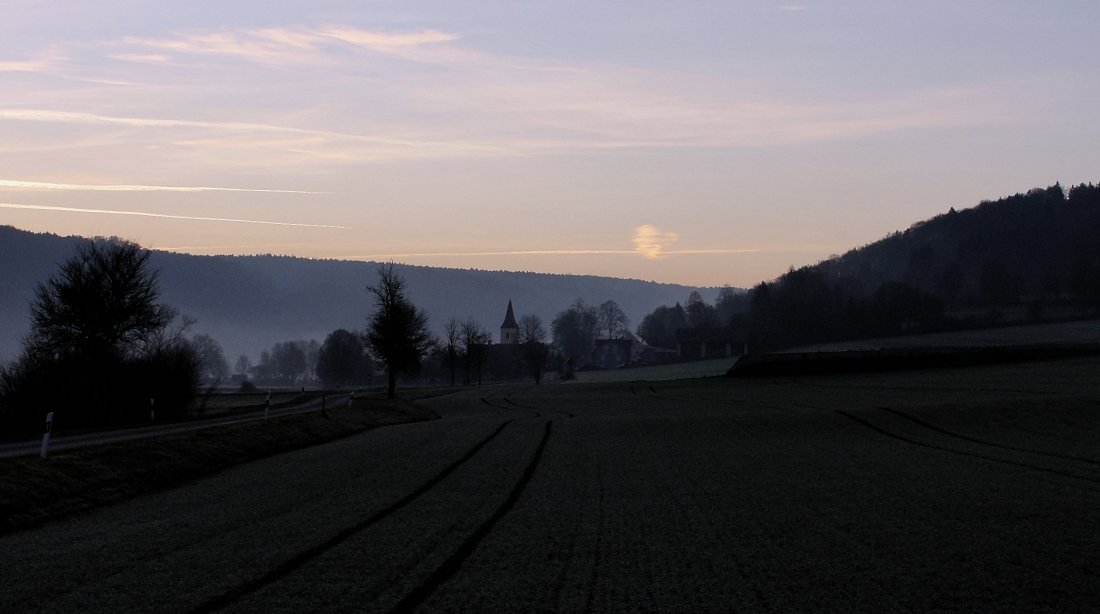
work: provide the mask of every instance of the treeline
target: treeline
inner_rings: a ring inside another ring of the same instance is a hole
[[[745,293],[724,292],[714,306],[689,302],[688,307],[662,307],[648,315],[637,332],[649,343],[666,348],[685,343],[725,344],[739,350],[763,351],[831,341],[1095,316],[1100,308],[1100,187],[1089,183],[1065,190],[1059,185],[982,203],[972,209],[948,212],[863,247],[814,265],[791,270],[773,281],[761,283]]]

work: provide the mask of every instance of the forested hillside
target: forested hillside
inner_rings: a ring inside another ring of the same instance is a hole
[[[709,314],[697,304],[694,311],[707,317],[691,318],[691,309],[685,311],[679,337],[742,348],[745,343],[754,351],[830,341],[1016,323],[1092,317],[1100,310],[1100,187],[1085,183],[1067,190],[1058,185],[983,203],[968,210],[951,211],[816,265],[793,269],[775,280],[759,284],[746,294],[724,296]],[[643,322],[642,335],[670,318],[668,309],[653,312]]]
[[[154,251],[149,265],[160,274],[161,301],[198,320],[191,332],[209,335],[219,341],[231,363],[241,353],[257,359],[261,351],[280,341],[323,338],[337,328],[360,330],[365,326],[372,304],[365,287],[377,281],[378,263],[307,259],[275,256],[198,256]],[[397,265],[396,270],[405,278],[411,299],[428,313],[433,329],[439,330],[448,318],[474,318],[495,337],[509,299],[514,303],[517,316],[536,314],[546,323],[578,298],[592,304],[614,299],[636,324],[644,314],[662,304],[683,300],[696,288],[604,277],[451,269]],[[19,352],[20,340],[29,328],[28,312],[35,286],[56,272],[58,265],[72,256],[82,238],[32,233],[0,225],[0,360],[13,358]],[[717,290],[702,290],[704,295],[713,296]]]

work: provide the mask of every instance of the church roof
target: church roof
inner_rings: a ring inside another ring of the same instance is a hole
[[[509,300],[505,319],[501,326],[502,329],[518,329],[519,327],[516,321],[513,310],[512,302]]]

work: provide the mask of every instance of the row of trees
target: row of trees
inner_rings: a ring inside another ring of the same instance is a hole
[[[279,342],[262,353],[258,364],[254,365],[243,355],[237,360],[235,372],[238,378],[252,385],[276,385],[289,386],[322,384],[331,387],[370,384],[375,368],[369,331],[358,333],[343,328],[329,334],[322,343],[303,340]],[[445,370],[452,387],[461,377],[464,384],[480,383],[492,353],[492,334],[473,318],[462,321],[452,317],[445,325],[441,339],[429,338],[427,344],[420,343],[422,357]],[[519,321],[519,343],[523,353],[520,358],[535,381],[540,381],[549,355],[545,329],[539,317],[525,314]],[[213,385],[229,377],[230,371],[220,344],[208,335],[196,335],[189,341],[198,354],[202,378]],[[392,269],[385,267],[380,275],[379,285],[368,287],[376,301],[375,314],[394,313],[411,307],[406,297],[404,307],[399,306],[394,296],[404,295],[404,282],[393,274]],[[417,370],[407,359],[406,366],[399,373]],[[425,316],[421,335],[426,334],[427,321]],[[376,339],[384,336],[376,330]]]
[[[38,286],[31,307],[31,330],[18,359],[0,367],[0,425],[8,436],[39,431],[45,410],[61,412],[60,420],[69,428],[127,423],[151,418],[178,418],[186,415],[202,378],[214,383],[229,375],[229,366],[219,343],[207,335],[185,336],[192,322],[178,317],[174,309],[160,303],[156,272],[148,270],[149,252],[132,243],[115,239],[98,239],[82,246],[74,257],[62,265],[57,274]],[[283,342],[264,352],[255,369],[243,355],[235,366],[242,375],[250,371],[262,378],[296,383],[312,371],[330,385],[361,383],[372,374],[372,354],[387,367],[389,397],[394,396],[398,374],[416,371],[422,358],[435,344],[424,313],[408,301],[402,280],[389,265],[381,269],[378,284],[368,287],[375,304],[366,332],[361,335],[340,329],[330,334],[323,342]],[[467,326],[471,348],[484,339],[479,329]]]
[[[721,288],[714,306],[706,303],[699,292],[693,290],[688,297],[686,307],[678,303],[672,306],[661,306],[645,316],[637,331],[638,335],[652,346],[668,349],[677,349],[682,341],[689,339],[697,343],[726,342],[728,337],[728,328],[733,318],[745,309],[745,298],[743,293],[739,293],[731,288]]]
[[[570,359],[579,364],[586,363],[598,339],[618,340],[631,338],[630,320],[614,300],[607,300],[598,306],[588,305],[579,297],[572,305],[556,315],[551,325],[554,349],[565,359]]]

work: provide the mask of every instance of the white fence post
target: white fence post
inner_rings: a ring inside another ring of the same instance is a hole
[[[54,412],[47,412],[45,430],[43,437],[40,455],[43,459],[47,458],[49,442],[51,434]]]

